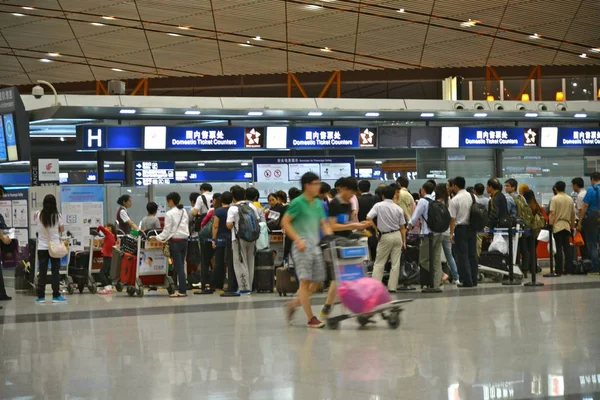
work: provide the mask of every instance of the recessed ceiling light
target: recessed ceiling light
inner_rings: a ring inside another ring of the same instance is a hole
[[[29,6],[23,6],[22,8],[26,10],[33,10],[36,8]]]
[[[322,116],[323,114],[322,112],[316,111],[312,111],[307,114],[310,116]]]
[[[475,112],[474,117],[481,118],[487,117],[488,114],[486,113],[476,113]]]
[[[104,164],[104,168],[109,168],[110,166],[110,164]]]
[[[60,55],[60,53],[56,52],[51,52],[46,54],[49,56],[52,57],[59,57]]]
[[[65,138],[61,136],[60,139],[61,142],[64,142],[65,140]]]
[[[577,87],[578,86],[577,82],[573,82],[572,85],[573,87]]]
[[[39,60],[41,62],[48,63],[52,62],[52,60],[44,58]]]
[[[13,16],[21,17],[26,15],[19,13],[18,13],[12,13]]]
[[[434,117],[435,115],[434,113],[426,112],[420,114],[421,117]]]
[[[117,72],[123,72],[123,70],[118,68],[113,68],[110,70]]]
[[[333,50],[329,49],[331,48],[325,47],[321,49],[321,51],[326,52],[330,52]]]
[[[308,9],[313,10],[317,10],[322,8],[322,5],[310,4],[305,6],[307,10]]]
[[[375,164],[382,164],[383,162],[379,160],[375,161]]]
[[[255,36],[253,39],[256,41],[262,41],[262,38],[259,36]]]
[[[529,38],[534,39],[541,39],[541,36],[539,34],[535,33],[531,35],[529,35]]]
[[[242,161],[241,166],[247,166],[250,164],[247,162],[243,162]]]
[[[102,18],[106,20],[116,20],[116,17],[112,16],[103,16]]]
[[[185,115],[200,115],[201,113],[201,111],[197,110],[187,110],[186,112],[185,110]]]
[[[246,43],[240,43],[240,46],[245,47],[252,47],[252,44],[251,46],[250,41],[246,41]]]
[[[96,26],[105,26],[105,24],[96,22],[92,22],[91,25]]]
[[[134,109],[121,109],[120,112],[120,114],[135,114],[136,112],[136,110]]]
[[[190,26],[179,26],[178,29],[185,30],[189,30],[190,28]]]
[[[167,35],[175,37],[179,37],[182,35],[175,33],[167,33]]]
[[[587,58],[587,54],[585,53],[583,53],[578,56],[582,58]]]
[[[249,113],[248,111],[248,116],[262,116],[263,114],[263,112],[259,111],[250,111]]]
[[[594,53],[600,53],[600,48],[592,48],[590,51]]]
[[[364,114],[366,115],[364,116],[369,117],[379,117],[380,114],[377,112],[368,112]]]
[[[583,113],[578,113],[573,116],[576,118],[586,118],[587,116],[587,114]]]
[[[205,166],[205,163],[198,163],[197,166]]]
[[[538,115],[537,113],[527,113],[526,112],[525,117],[531,118],[535,118],[539,116]]]
[[[470,20],[460,23],[460,25],[461,27],[468,28],[475,26],[479,21],[468,19]]]
[[[399,13],[405,13],[405,9],[402,8],[397,11]]]

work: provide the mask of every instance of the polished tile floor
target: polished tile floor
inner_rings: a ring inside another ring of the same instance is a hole
[[[476,289],[457,289],[448,285],[443,295],[399,294],[398,298],[414,297],[415,301],[406,305],[399,330],[390,330],[382,321],[366,329],[358,329],[355,321],[344,321],[339,331],[306,329],[299,315],[292,327],[284,323],[283,298],[266,294],[227,299],[216,296],[193,296],[183,299],[169,300],[163,291],[131,299],[124,294],[102,297],[87,293],[71,295],[67,305],[34,305],[32,295],[17,292],[0,312],[0,399],[308,399],[358,399],[373,400],[396,399],[458,399],[600,398],[600,276],[543,279],[547,286],[536,289],[485,284]],[[316,312],[324,300],[321,294],[314,302]]]

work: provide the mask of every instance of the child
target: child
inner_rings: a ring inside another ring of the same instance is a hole
[[[102,251],[103,261],[103,267],[99,275],[100,281],[104,288],[97,293],[104,295],[112,294],[112,283],[110,275],[111,269],[113,247],[116,245],[115,228],[114,224],[107,224],[106,227],[100,226],[98,227],[98,231],[102,232],[104,235]]]
[[[154,202],[149,202],[146,207],[149,216],[144,217],[141,222],[140,227],[141,230],[146,232],[152,230],[157,230],[161,229],[160,221],[156,216],[158,209],[158,205]]]

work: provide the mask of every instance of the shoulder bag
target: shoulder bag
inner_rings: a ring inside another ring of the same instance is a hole
[[[48,243],[48,251],[51,258],[56,258],[60,259],[68,254],[68,250],[64,243],[60,240],[56,243],[51,242],[49,233],[47,229],[40,220],[40,222],[42,225],[44,235]]]
[[[177,230],[181,224],[184,214],[186,211],[182,209],[181,212],[182,210],[181,216],[179,222],[174,231],[165,242],[163,248],[163,254],[168,258],[172,257],[171,256],[170,249],[170,245],[169,241],[174,235]]]

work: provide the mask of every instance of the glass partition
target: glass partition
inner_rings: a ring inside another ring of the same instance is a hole
[[[448,177],[462,176],[466,178],[474,178],[487,180],[495,175],[495,154],[494,149],[447,149],[447,165]]]
[[[128,213],[131,218],[137,225],[147,213],[146,209],[146,205],[148,202],[148,189],[145,187],[124,187],[117,185],[106,185],[106,204],[105,208],[107,213],[106,221],[112,223],[116,222],[116,217],[119,207],[117,201],[120,196],[127,194],[132,197],[132,207],[128,209]]]

